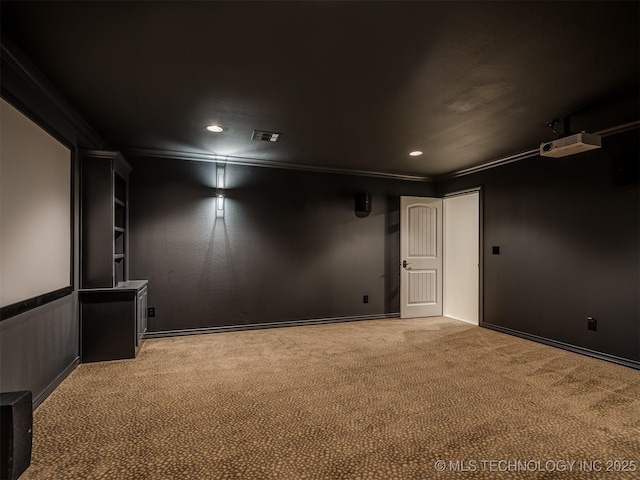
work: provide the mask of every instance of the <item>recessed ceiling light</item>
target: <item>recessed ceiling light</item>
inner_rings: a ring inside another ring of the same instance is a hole
[[[411,156],[419,156],[423,154],[423,152],[421,151],[413,151],[408,154]]]
[[[211,125],[206,127],[209,131],[218,133],[223,131],[223,128],[217,125]]]

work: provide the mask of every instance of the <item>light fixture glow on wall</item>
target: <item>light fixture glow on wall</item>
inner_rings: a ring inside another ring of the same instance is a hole
[[[211,125],[206,127],[209,131],[217,133],[223,132],[223,128],[217,125]]]
[[[224,206],[225,172],[225,164],[216,164],[216,217],[220,218],[224,217]]]
[[[416,151],[418,150],[414,151],[413,151],[409,153],[410,156],[414,156],[413,157],[422,155],[424,153],[421,151]]]
[[[223,195],[219,195],[218,194],[217,199],[216,217],[224,217],[224,197]]]

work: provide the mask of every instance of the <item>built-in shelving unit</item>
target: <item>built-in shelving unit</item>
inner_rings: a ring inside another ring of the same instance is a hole
[[[127,231],[128,223],[127,179],[123,178],[120,174],[114,172],[114,234],[114,286],[128,279],[127,247],[128,241]]]
[[[132,168],[119,152],[105,151],[83,151],[81,157],[81,210],[82,226],[81,285],[82,289],[114,287],[129,279],[128,244],[128,177]]]
[[[79,292],[81,329],[81,358],[83,362],[110,360],[135,357],[140,346],[147,326],[147,280],[129,280],[129,227],[128,178],[132,168],[118,151],[81,151],[81,288]]]

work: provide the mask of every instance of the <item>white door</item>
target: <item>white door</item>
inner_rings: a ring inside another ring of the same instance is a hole
[[[442,199],[418,197],[401,197],[400,233],[401,275],[400,287],[401,295],[400,318],[410,318],[432,316],[441,316],[443,312],[442,301],[442,260],[443,256],[442,233]]]

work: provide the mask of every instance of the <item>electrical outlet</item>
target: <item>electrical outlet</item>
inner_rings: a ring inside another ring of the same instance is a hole
[[[363,303],[367,304],[368,302],[369,304],[369,299],[368,295],[364,295],[363,298]]]
[[[148,318],[155,317],[155,307],[148,307]]]
[[[593,331],[597,331],[597,320],[591,317],[587,317],[587,329]]]

